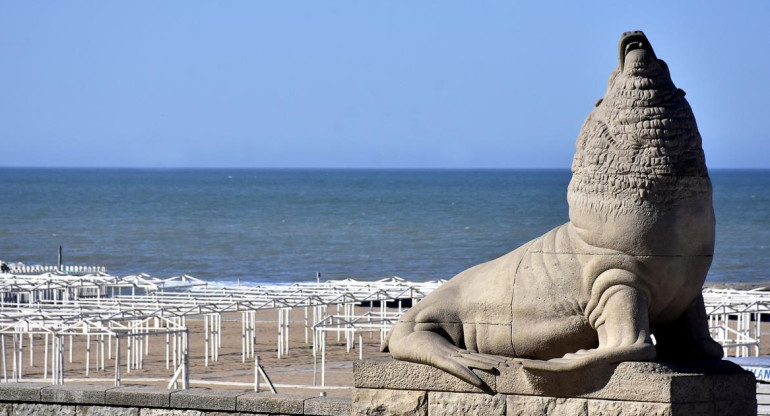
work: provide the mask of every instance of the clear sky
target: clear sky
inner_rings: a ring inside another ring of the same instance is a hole
[[[770,2],[650,1],[628,2],[396,1],[220,1],[42,2],[0,2],[0,166],[152,167],[525,168],[568,168],[579,128],[595,102],[603,94],[609,74],[617,64],[617,41],[622,31],[644,30],[659,57],[668,62],[675,83],[685,91],[698,121],[710,168],[770,168],[770,46]]]

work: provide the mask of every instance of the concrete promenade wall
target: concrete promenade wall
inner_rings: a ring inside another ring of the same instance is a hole
[[[71,385],[55,386],[44,384],[10,383],[0,385],[0,416],[161,416],[285,415],[349,416],[351,412],[351,400],[342,398],[301,396],[226,390],[191,389],[187,390],[168,390],[162,387],[114,387],[90,385]]]

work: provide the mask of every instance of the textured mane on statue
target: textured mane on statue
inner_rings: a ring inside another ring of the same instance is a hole
[[[607,91],[586,120],[580,132],[567,195],[570,221],[502,257],[463,271],[408,311],[394,326],[384,346],[395,358],[435,366],[481,388],[484,384],[470,368],[486,369],[519,363],[526,368],[547,371],[565,371],[626,361],[691,358],[722,358],[722,349],[709,335],[701,289],[713,257],[714,223],[710,182],[697,126],[684,92],[673,84],[667,64],[658,58],[643,32],[624,32],[619,43],[619,65],[611,75]]]
[[[620,67],[611,74],[607,92],[585,122],[577,140],[577,150],[572,168],[573,176],[569,189],[569,205],[583,204],[607,214],[615,214],[638,210],[652,211],[667,208],[678,200],[691,198],[693,195],[711,193],[711,187],[695,119],[681,89],[676,88],[671,80],[667,65],[659,60],[661,64],[653,66],[646,65],[622,74]],[[625,37],[621,42],[621,64],[635,65],[637,62],[625,62],[625,49],[633,46],[642,35]],[[654,57],[654,52],[649,45],[647,52]]]

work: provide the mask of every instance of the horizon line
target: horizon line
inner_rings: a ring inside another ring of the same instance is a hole
[[[27,169],[54,170],[75,170],[79,169],[102,170],[220,170],[338,170],[342,170],[403,171],[484,171],[519,170],[524,171],[547,170],[571,170],[571,167],[314,167],[310,166],[306,167],[246,167],[242,166],[228,167],[210,166],[206,167],[186,166],[157,167],[139,166],[0,166],[0,170]],[[770,170],[770,167],[712,167],[708,170],[724,170],[757,171]]]

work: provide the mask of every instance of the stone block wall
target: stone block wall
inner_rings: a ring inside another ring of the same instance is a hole
[[[226,390],[193,389],[187,390],[168,390],[161,387],[115,387],[88,385],[74,385],[55,386],[44,384],[18,383],[0,384],[0,416],[193,416],[256,415],[289,415],[348,416],[351,412],[351,399],[324,397],[314,397]]]
[[[352,411],[355,416],[403,415],[426,416],[459,415],[507,416],[530,415],[571,415],[590,416],[605,415],[622,416],[635,415],[704,416],[757,415],[756,384],[752,374],[727,361],[705,362],[685,366],[661,363],[629,362],[611,366],[602,371],[560,373],[532,372],[517,366],[504,368],[494,372],[475,371],[490,388],[483,391],[435,368],[423,365],[385,359],[357,361],[354,370],[355,389],[353,393]]]
[[[757,412],[759,416],[770,416],[770,384],[766,383],[757,383],[757,396],[758,412]]]

